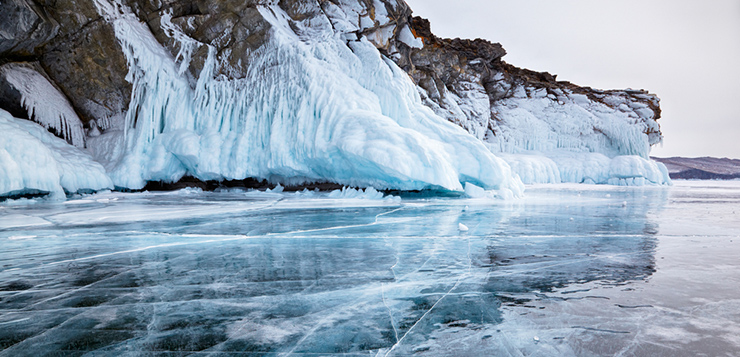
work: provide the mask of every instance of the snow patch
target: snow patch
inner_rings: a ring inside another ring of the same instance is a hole
[[[423,48],[423,42],[420,38],[416,38],[406,24],[401,30],[398,36],[398,40],[410,47],[419,49]]]

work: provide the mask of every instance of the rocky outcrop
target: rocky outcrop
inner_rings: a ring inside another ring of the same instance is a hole
[[[508,134],[513,130],[519,130],[529,135],[533,130],[511,120],[511,108],[522,108],[551,130],[551,136],[563,137],[570,133],[557,127],[558,115],[572,112],[568,105],[584,109],[596,117],[625,121],[629,124],[635,124],[648,140],[637,149],[634,142],[625,142],[617,145],[623,148],[614,154],[636,154],[647,158],[649,147],[661,141],[662,137],[657,121],[661,114],[658,97],[643,90],[599,90],[557,80],[557,76],[546,72],[537,72],[516,67],[503,61],[506,52],[500,44],[482,40],[442,39],[432,34],[428,20],[407,13],[405,23],[409,24],[414,36],[423,40],[424,47],[408,46],[395,36],[397,53],[390,55],[400,67],[407,71],[419,86],[426,103],[438,114],[462,126],[478,138],[497,144],[493,151],[514,152],[525,150],[549,151],[555,148],[574,148],[567,143],[554,143],[549,147],[532,145]],[[605,135],[611,140],[621,140],[616,133],[610,133],[595,122],[592,132]],[[603,151],[594,145],[585,149],[592,151]],[[527,102],[537,102],[534,108],[522,104]],[[577,135],[586,134],[582,129]],[[542,142],[547,142],[547,138],[540,138]],[[540,134],[547,132],[540,129]]]
[[[232,1],[201,0],[185,1],[163,0],[11,0],[0,5],[0,64],[11,62],[38,62],[43,73],[69,101],[80,119],[96,135],[100,129],[134,126],[141,117],[163,116],[169,99],[161,97],[162,107],[143,108],[158,82],[156,76],[182,76],[187,78],[186,88],[164,79],[159,83],[181,93],[194,92],[177,98],[187,100],[205,89],[204,82],[213,82],[212,90],[226,82],[253,81],[258,74],[255,69],[282,66],[300,71],[302,64],[286,64],[290,59],[268,44],[285,37],[305,43],[344,41],[346,48],[333,51],[356,51],[358,42],[371,43],[387,61],[392,61],[411,77],[424,104],[440,116],[460,126],[485,143],[490,151],[503,154],[512,166],[519,167],[522,159],[508,155],[532,154],[542,156],[536,164],[551,171],[549,182],[559,182],[564,175],[562,168],[572,157],[560,160],[561,152],[596,153],[602,156],[581,161],[597,161],[601,171],[608,170],[611,158],[621,155],[635,155],[647,160],[651,146],[662,139],[657,121],[660,117],[659,98],[643,90],[598,90],[557,80],[555,75],[518,68],[502,60],[506,52],[500,44],[482,40],[445,39],[434,36],[427,20],[415,16],[403,0],[252,0]],[[153,46],[145,45],[144,50],[164,53],[178,68],[160,73],[143,73],[141,50],[122,40],[123,31],[140,31],[126,26],[122,14],[130,14],[145,26],[141,33],[130,36],[153,38]],[[0,80],[0,107],[19,117],[23,115],[17,92]],[[586,180],[585,166],[568,180]],[[329,59],[318,52],[311,55],[320,61]],[[609,174],[590,180],[605,183]],[[157,122],[155,130],[164,130],[165,124]]]
[[[0,2],[0,57],[3,61],[20,60],[38,57],[43,53],[43,46],[56,36],[59,31],[59,23],[47,14],[43,6],[32,1],[16,0]]]
[[[10,99],[20,98],[21,106],[28,112],[28,118],[38,123],[55,135],[64,139],[69,143],[78,147],[84,147],[85,141],[85,136],[82,123],[70,103],[45,73],[38,62],[12,62],[0,66],[0,82],[10,95]]]

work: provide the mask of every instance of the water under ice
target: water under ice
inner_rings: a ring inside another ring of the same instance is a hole
[[[677,182],[674,187],[621,187],[578,185],[531,186],[525,198],[510,200],[377,197],[378,193],[240,192],[103,193],[62,202],[8,201],[0,207],[0,357],[63,353],[106,355],[174,351],[176,355],[197,352],[214,355],[244,352],[307,355],[614,355],[728,355],[740,349],[740,275],[736,258],[740,250],[740,182]]]

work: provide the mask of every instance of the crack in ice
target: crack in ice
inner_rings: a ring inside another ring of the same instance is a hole
[[[396,328],[392,312],[390,307],[387,303],[385,296],[385,284],[381,284],[381,294],[382,300],[389,314],[391,325],[394,331],[396,342],[396,343],[399,341],[398,332],[397,328]]]

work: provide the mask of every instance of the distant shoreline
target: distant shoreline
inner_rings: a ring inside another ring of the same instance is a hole
[[[740,160],[736,159],[707,157],[690,158],[682,157],[674,157],[666,158],[650,157],[653,159],[666,165],[671,179],[688,179],[711,180],[731,180],[740,179]]]

